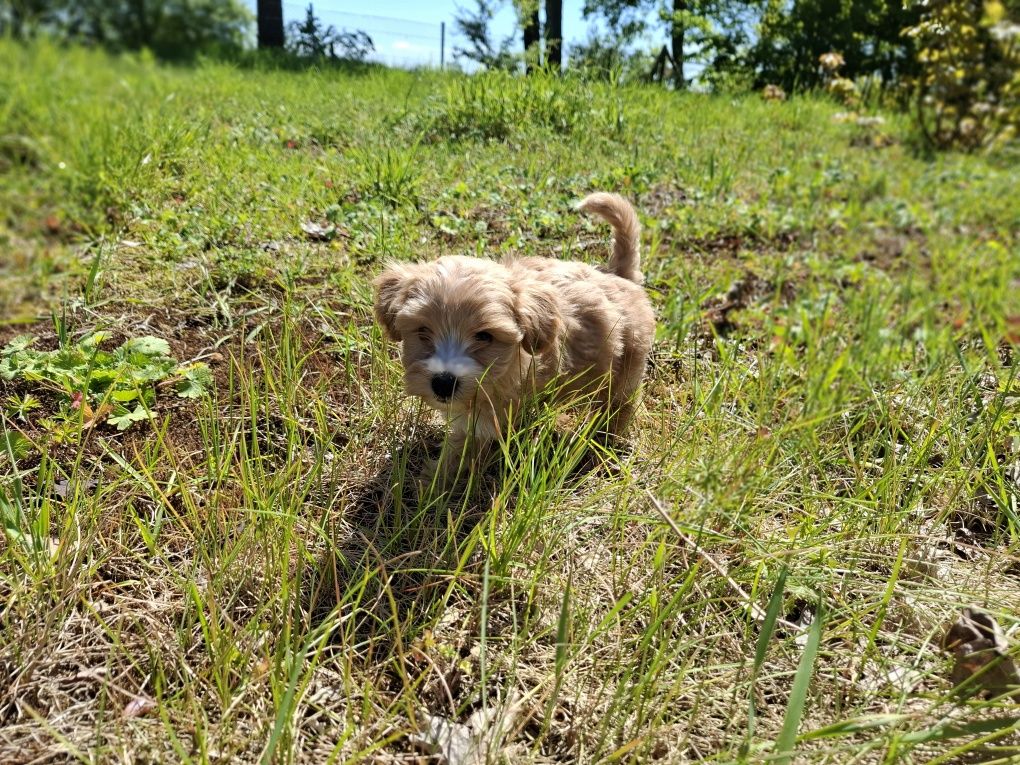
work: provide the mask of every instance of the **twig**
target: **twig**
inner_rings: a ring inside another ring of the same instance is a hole
[[[694,551],[727,582],[730,587],[745,604],[754,619],[759,622],[764,622],[766,613],[740,586],[705,550],[691,540],[679,527],[664,507],[659,499],[654,496],[648,488],[644,487],[645,492],[651,501],[654,508],[661,517],[670,527],[675,534],[688,545],[693,547]],[[793,623],[779,617],[776,622],[795,632],[802,632],[805,627]]]

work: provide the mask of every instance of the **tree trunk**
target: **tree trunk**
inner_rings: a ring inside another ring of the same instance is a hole
[[[282,0],[257,0],[257,8],[258,48],[284,48],[284,30]]]
[[[679,90],[685,88],[684,68],[684,53],[683,49],[684,39],[684,22],[675,16],[681,12],[687,10],[687,3],[683,0],[673,0],[673,7],[674,19],[672,24],[671,47],[671,53],[674,64],[673,79],[674,87]]]
[[[552,72],[559,74],[562,67],[562,0],[545,0],[545,12],[546,16],[545,31],[547,64]]]
[[[151,43],[152,35],[152,28],[149,22],[148,11],[145,0],[132,0],[129,4],[132,12],[132,19],[134,27],[133,32],[133,37],[129,36],[126,40],[128,47],[134,49],[145,47]]]
[[[528,74],[532,73],[536,65],[541,65],[539,48],[541,33],[538,4],[536,0],[533,11],[529,9],[524,11],[524,16],[522,20],[522,29],[523,43],[526,56],[526,68]]]
[[[23,39],[24,35],[24,25],[21,10],[17,4],[13,4],[10,9],[10,25],[12,37],[18,40]]]

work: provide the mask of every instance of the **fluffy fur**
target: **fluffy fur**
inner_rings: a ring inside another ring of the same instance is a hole
[[[584,263],[533,257],[496,262],[475,257],[445,256],[431,263],[390,264],[375,281],[375,314],[388,339],[401,342],[406,391],[443,413],[450,423],[452,452],[458,456],[468,434],[481,444],[501,437],[524,396],[551,385],[560,396],[588,394],[607,411],[610,434],[620,434],[629,422],[654,337],[655,319],[639,268],[639,222],[631,205],[617,194],[595,193],[584,199],[576,209],[600,215],[615,231],[613,251],[605,271]]]

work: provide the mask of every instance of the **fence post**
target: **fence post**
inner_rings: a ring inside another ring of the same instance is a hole
[[[441,21],[440,48],[440,69],[443,70],[445,62],[445,21]]]

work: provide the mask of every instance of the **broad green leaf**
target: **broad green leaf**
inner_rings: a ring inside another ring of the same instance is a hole
[[[0,462],[7,461],[15,461],[27,455],[31,446],[31,442],[19,433],[14,431],[5,431],[0,433]]]
[[[148,356],[169,356],[171,352],[168,342],[162,339],[151,336],[145,336],[138,338],[134,338],[126,341],[120,348],[125,354],[139,353]]]
[[[112,382],[118,378],[118,374],[116,370],[105,368],[93,368],[90,373],[89,382],[90,388],[105,388]]]
[[[17,352],[26,350],[36,342],[36,337],[29,335],[21,335],[14,338],[0,351],[0,355],[7,356]]]
[[[123,373],[126,380],[142,383],[161,380],[173,375],[176,364],[171,358],[149,357],[136,353],[131,360],[132,365],[123,368]]]
[[[181,380],[176,387],[178,396],[184,398],[198,398],[206,394],[213,384],[212,373],[205,364],[196,364],[183,371]]]
[[[21,509],[17,495],[8,498],[5,488],[0,484],[0,521],[8,538],[14,543],[26,546],[27,538],[21,528]]]
[[[83,353],[76,349],[61,349],[51,356],[46,366],[47,371],[59,375],[69,375],[84,372],[88,366],[88,362]]]
[[[184,379],[177,383],[176,391],[179,398],[195,399],[199,398],[207,393],[207,389],[193,380]]]
[[[122,410],[123,414],[116,414],[107,419],[107,424],[116,426],[119,431],[127,430],[133,423],[149,419],[150,415],[143,406],[139,405],[132,411]]]
[[[110,337],[111,333],[104,331],[97,331],[87,336],[79,342],[79,346],[84,349],[93,349],[95,348]]]

